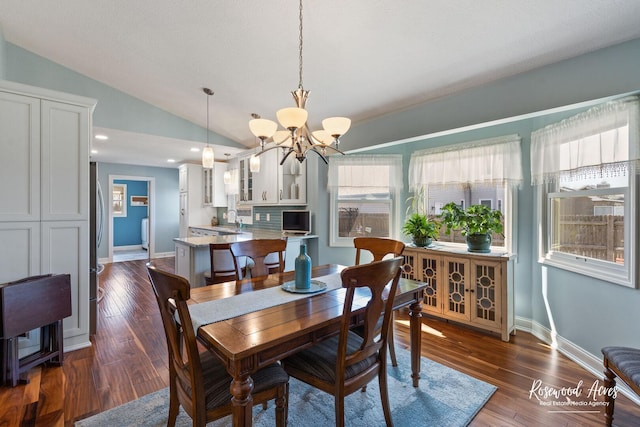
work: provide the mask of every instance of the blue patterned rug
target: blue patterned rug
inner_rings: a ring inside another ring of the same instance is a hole
[[[398,426],[416,425],[435,426],[467,426],[496,390],[495,386],[476,379],[423,357],[421,361],[421,377],[418,388],[411,387],[410,352],[397,347],[398,368],[394,368],[389,365],[388,374],[389,400],[394,424]],[[164,389],[78,422],[74,425],[78,427],[166,426],[168,407],[168,389]],[[333,397],[292,378],[290,382],[289,426],[335,426]],[[345,418],[347,426],[360,426],[364,427],[385,426],[376,379],[370,383],[365,393],[357,391],[345,399]],[[267,410],[263,410],[261,404],[254,407],[254,427],[271,427],[275,425],[274,403],[270,402]],[[181,409],[176,426],[191,426],[191,419]],[[220,427],[232,425],[228,417],[208,424],[208,427]]]

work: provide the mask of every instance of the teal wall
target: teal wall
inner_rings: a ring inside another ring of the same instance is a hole
[[[109,175],[116,175],[130,177],[153,178],[155,182],[155,197],[149,208],[155,222],[155,252],[160,254],[165,253],[173,253],[175,249],[173,238],[179,235],[179,191],[178,168],[163,168],[106,163],[98,163],[98,177],[105,199],[105,203],[109,203]],[[98,257],[103,259],[108,257],[108,238],[111,225],[106,220],[103,240],[98,250]]]
[[[527,174],[530,167],[529,152],[531,131],[571,113],[563,112],[550,116],[536,113],[564,106],[640,91],[640,38],[442,98],[364,122],[356,123],[342,141],[344,150],[363,149],[380,144],[391,145],[373,152],[403,153],[406,174],[410,154],[413,150],[513,133],[521,134],[525,182],[518,192],[518,240],[515,276],[516,316],[550,328],[554,324],[558,335],[598,357],[600,348],[605,345],[628,345],[640,347],[640,337],[635,331],[635,325],[640,323],[640,290],[629,289],[551,267],[543,267],[537,260],[537,231],[538,223],[536,199]],[[5,78],[28,84],[74,93],[98,99],[94,123],[99,126],[200,141],[207,140],[203,129],[127,95],[5,42],[6,57]],[[106,174],[157,176],[156,251],[173,251],[172,238],[178,234],[178,195],[177,170],[106,164],[100,166],[100,179],[104,189]],[[329,216],[329,198],[326,191],[327,167],[317,159],[311,156],[308,161],[308,207],[313,213],[315,232],[319,237],[315,243],[314,262],[320,264],[330,262],[351,263],[355,255],[352,249],[330,248],[328,244]],[[544,301],[545,295],[551,309],[550,315],[546,312]],[[546,283],[547,293],[543,296],[543,283]]]
[[[141,232],[142,230],[142,219],[148,217],[148,206],[135,206],[131,204],[131,196],[148,196],[148,182],[135,180],[114,180],[114,183],[126,185],[126,206],[127,204],[126,216],[113,218],[113,242],[114,250],[119,246],[125,246],[142,245],[142,240]]]

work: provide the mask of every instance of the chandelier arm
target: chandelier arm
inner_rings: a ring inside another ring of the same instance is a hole
[[[315,153],[323,160],[325,164],[328,164],[328,162],[326,158],[321,152],[317,151],[315,147],[313,147],[308,149],[307,150],[307,151],[311,151]]]
[[[320,146],[321,148],[325,148],[330,149],[334,151],[343,155],[345,155],[345,153],[338,149],[332,146],[326,145],[324,146]]]
[[[283,157],[279,164],[282,166],[290,154],[294,152],[295,150],[294,151],[291,147],[289,150]]]

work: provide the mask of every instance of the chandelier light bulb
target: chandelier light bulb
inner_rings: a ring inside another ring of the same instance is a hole
[[[285,128],[291,131],[293,130],[302,128],[305,124],[307,120],[308,116],[308,112],[301,108],[293,107],[289,107],[278,110],[276,114],[279,122]]]
[[[338,138],[346,133],[349,129],[351,124],[351,120],[347,118],[343,117],[333,117],[322,120],[323,129],[328,132],[333,138]]]
[[[278,126],[276,122],[266,119],[258,118],[250,121],[249,124],[250,129],[253,134],[254,135],[262,140],[268,139],[273,136],[276,132]]]

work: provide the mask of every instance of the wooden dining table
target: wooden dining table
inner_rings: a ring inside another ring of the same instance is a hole
[[[233,426],[252,426],[252,396],[253,382],[250,375],[264,367],[295,353],[339,332],[345,294],[345,289],[339,288],[275,306],[254,311],[249,306],[246,313],[224,320],[198,327],[197,337],[206,348],[219,357],[233,379],[230,387],[233,409]],[[394,309],[408,307],[410,312],[411,364],[413,386],[417,388],[420,374],[421,322],[421,304],[426,284],[401,277],[394,301]],[[193,304],[222,299],[245,293],[282,285],[294,279],[294,272],[288,272],[191,289],[189,304]],[[356,326],[370,297],[363,291],[355,295],[352,321]],[[333,264],[312,267],[312,274],[314,278],[330,275],[338,275],[346,266]]]

